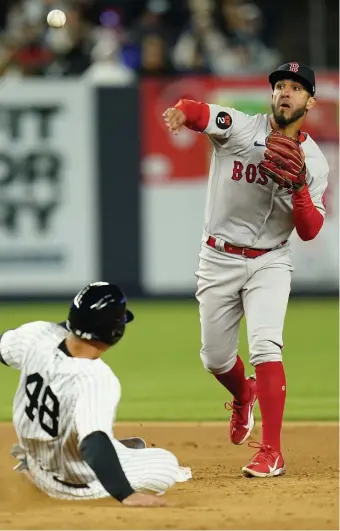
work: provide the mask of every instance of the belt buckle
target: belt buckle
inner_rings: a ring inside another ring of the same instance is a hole
[[[246,255],[246,252],[248,249],[244,247],[243,249],[242,247],[242,253],[240,254],[244,257],[248,257]]]
[[[223,239],[219,238],[215,238],[215,249],[221,252],[225,252],[225,241]]]

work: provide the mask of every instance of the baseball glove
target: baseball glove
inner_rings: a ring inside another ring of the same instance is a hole
[[[265,143],[267,148],[264,154],[264,159],[260,164],[260,168],[266,176],[279,185],[279,189],[283,188],[294,191],[302,190],[306,182],[306,168],[304,158],[304,154],[300,146],[300,142],[277,131],[272,131],[266,139]]]

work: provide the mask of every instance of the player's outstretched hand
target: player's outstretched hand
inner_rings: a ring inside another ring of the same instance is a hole
[[[165,123],[169,130],[170,131],[174,133],[178,133],[186,121],[186,117],[185,113],[181,110],[176,108],[168,108],[163,114],[164,119]]]
[[[138,493],[134,493],[124,499],[122,503],[127,506],[136,507],[164,507],[168,505],[165,501],[154,495],[148,494]]]

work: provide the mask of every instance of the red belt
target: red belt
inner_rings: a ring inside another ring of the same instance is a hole
[[[238,247],[231,244],[226,241],[223,246],[225,252],[233,254],[241,255],[246,258],[256,258],[265,254],[270,251],[280,247],[288,241],[286,240],[279,245],[273,248],[267,249],[254,249],[243,247]],[[211,236],[210,236],[206,242],[209,247],[216,248],[216,243],[217,239]]]

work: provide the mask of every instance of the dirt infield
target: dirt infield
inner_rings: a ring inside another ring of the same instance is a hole
[[[145,438],[148,444],[167,448],[176,454],[182,464],[193,467],[193,480],[176,486],[165,495],[172,507],[153,509],[133,509],[124,507],[110,499],[87,502],[60,501],[49,498],[32,487],[23,476],[12,471],[15,461],[9,455],[10,445],[16,440],[11,426],[6,424],[0,425],[1,448],[0,467],[1,478],[0,491],[0,529],[150,529],[334,529],[338,529],[339,508],[338,469],[339,441],[337,424],[286,425],[284,431],[284,444],[287,475],[277,479],[247,479],[240,476],[240,468],[255,451],[246,445],[236,448],[227,440],[227,424],[120,424],[115,431],[119,437],[137,435]],[[257,439],[259,432],[255,429],[253,438]]]

